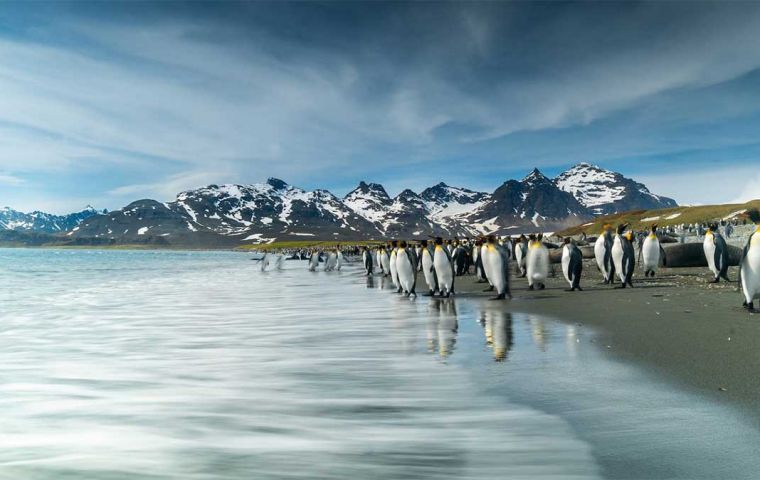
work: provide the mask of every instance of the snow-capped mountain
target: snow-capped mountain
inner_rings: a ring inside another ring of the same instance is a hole
[[[538,169],[535,169],[521,181],[510,180],[501,185],[482,205],[464,217],[465,224],[469,225],[480,233],[493,233],[504,234],[530,230],[541,230],[552,231],[577,224],[588,219],[592,216],[586,207],[582,205],[570,194],[559,189],[553,181],[541,173]]]
[[[99,212],[89,205],[81,211],[63,215],[58,215],[37,211],[26,213],[20,212],[7,207],[0,209],[0,230],[12,230],[24,232],[57,233],[69,231],[79,225],[83,220],[99,213]]]
[[[672,199],[656,195],[650,192],[646,186],[620,174],[588,163],[580,163],[559,175],[555,180],[558,187],[562,190],[570,193],[582,204],[587,207],[596,215],[608,214],[637,209],[650,209],[676,207],[677,203]]]
[[[99,243],[148,243],[190,246],[227,246],[276,240],[342,240],[398,238],[423,238],[427,236],[467,236],[489,233],[503,234],[536,231],[552,231],[587,221],[597,213],[619,208],[650,208],[651,202],[658,201],[670,206],[671,200],[651,194],[645,187],[619,174],[581,163],[552,180],[535,169],[521,181],[509,180],[490,194],[439,183],[418,193],[407,188],[392,199],[381,184],[363,182],[341,199],[326,190],[306,191],[271,177],[266,183],[248,185],[212,185],[179,193],[174,202],[162,203],[151,200],[139,200],[120,210],[87,218],[65,235],[81,242],[93,238]]]

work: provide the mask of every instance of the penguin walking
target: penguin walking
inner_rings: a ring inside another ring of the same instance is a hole
[[[334,252],[335,258],[335,270],[340,271],[342,266],[345,262],[345,258],[344,258],[340,249],[336,248]]]
[[[580,250],[570,238],[571,237],[566,237],[564,241],[562,256],[561,261],[563,274],[570,285],[569,291],[582,290],[580,286],[580,281],[583,267],[582,254]]]
[[[643,241],[641,249],[642,258],[645,271],[645,277],[654,277],[656,269],[661,265],[665,265],[666,263],[665,252],[661,245],[657,236],[657,224],[652,224],[649,235]]]
[[[261,265],[260,266],[261,271],[264,272],[266,271],[270,263],[270,257],[269,253],[264,253],[264,255],[259,261]]]
[[[388,251],[383,245],[380,249],[380,259],[379,263],[383,272],[383,277],[391,275],[390,266],[390,259]]]
[[[488,243],[492,236],[488,236],[482,244],[480,248],[480,255],[483,273],[486,281],[490,286],[482,291],[489,292],[494,290],[494,286],[491,278],[493,275],[490,271],[490,264],[488,260],[490,253],[488,249]]]
[[[511,296],[509,281],[509,252],[505,247],[496,242],[494,237],[489,237],[487,243],[487,254],[484,260],[489,278],[497,294],[494,300],[501,300]]]
[[[382,256],[384,252],[384,248],[382,246],[376,248],[376,262],[382,276],[385,276],[386,273],[384,269],[382,258]]]
[[[390,272],[391,280],[393,284],[397,289],[397,293],[401,293],[401,288],[398,280],[397,267],[396,258],[397,260],[397,247],[398,243],[395,240],[391,242],[391,248],[389,261],[390,267]]]
[[[622,283],[622,288],[628,286],[633,287],[632,282],[632,278],[635,266],[635,254],[632,242],[632,231],[624,232],[629,224],[620,224],[617,229],[617,233],[614,238],[611,253],[615,269]]]
[[[598,267],[603,276],[605,284],[609,284],[614,282],[615,268],[611,253],[613,244],[613,237],[611,231],[611,227],[609,224],[605,224],[599,237],[596,239],[594,247],[594,255]]]
[[[335,270],[338,265],[338,255],[334,252],[330,252],[327,257],[325,261],[325,265],[324,270],[325,272],[329,272]]]
[[[742,260],[740,264],[740,275],[742,291],[744,298],[743,306],[751,312],[755,312],[754,305],[754,298],[760,298],[760,213],[757,209],[753,209],[748,212],[749,219],[757,224],[756,231],[751,234],[743,251]]]
[[[467,253],[465,249],[462,245],[457,242],[457,243],[453,250],[452,256],[452,260],[455,266],[455,275],[460,276],[464,275],[467,263]]]
[[[549,272],[549,253],[547,248],[542,242],[543,234],[535,235],[531,233],[528,247],[528,251],[526,259],[526,273],[529,284],[529,290],[534,290],[536,286],[540,289],[544,289],[546,280]]]
[[[405,241],[401,241],[397,250],[396,261],[397,264],[396,269],[400,287],[407,296],[413,295],[415,297],[417,296],[415,291],[417,270],[417,264],[415,252],[411,247],[410,249]]]
[[[485,242],[481,239],[478,239],[475,243],[473,250],[473,258],[475,269],[475,274],[478,279],[476,283],[483,283],[487,282],[487,280],[483,264],[481,251]]]
[[[520,277],[524,278],[527,274],[526,262],[528,250],[528,240],[525,235],[521,234],[516,243],[514,248],[515,256],[516,263],[520,273]]]
[[[433,296],[439,290],[438,283],[434,266],[434,250],[428,244],[427,240],[422,240],[421,245],[421,249],[420,262],[424,277],[429,290],[429,296]]]
[[[435,240],[433,263],[438,284],[439,291],[441,296],[449,297],[454,291],[454,266],[451,259],[451,255],[448,250],[444,245],[441,237],[437,237]]]
[[[367,276],[371,276],[373,273],[373,257],[370,251],[367,247],[363,247],[362,255],[363,257],[363,262],[365,270]]]
[[[704,235],[703,247],[709,268],[714,275],[714,279],[709,283],[718,283],[721,278],[730,282],[730,280],[727,275],[728,267],[728,249],[725,241],[718,231],[717,224],[711,224],[708,228]]]
[[[316,271],[317,267],[318,267],[319,263],[320,252],[313,250],[309,258],[308,263],[308,269],[313,272]]]
[[[278,254],[275,259],[274,264],[274,268],[277,270],[282,270],[284,266],[285,256],[282,254]]]

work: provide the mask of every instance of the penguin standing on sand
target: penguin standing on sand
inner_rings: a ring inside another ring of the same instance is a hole
[[[526,272],[529,284],[529,290],[534,290],[536,286],[540,289],[544,289],[549,270],[549,253],[547,247],[542,243],[543,234],[535,235],[531,234],[528,246],[528,251],[526,261]]]
[[[615,269],[614,263],[612,260],[612,248],[614,240],[612,234],[610,224],[605,224],[600,235],[596,240],[594,247],[594,253],[596,262],[599,269],[603,276],[605,284],[614,283]]]
[[[398,243],[395,240],[391,242],[390,260],[389,258],[390,267],[390,271],[391,279],[393,284],[397,289],[397,293],[401,293],[401,288],[398,280],[397,267],[396,258],[397,260],[397,247]]]
[[[308,269],[313,272],[316,271],[317,267],[318,267],[319,263],[320,252],[316,251],[317,250],[312,250],[311,254],[308,261]]]
[[[427,240],[422,240],[421,245],[421,255],[420,262],[424,277],[429,290],[429,296],[433,296],[439,290],[438,283],[434,266],[434,251],[432,247],[428,245]]]
[[[371,276],[373,272],[373,257],[369,249],[365,246],[362,250],[362,254],[365,271],[367,276]]]
[[[452,256],[452,260],[455,266],[455,276],[463,276],[466,270],[467,260],[467,253],[465,249],[458,241],[453,250]]]
[[[641,251],[645,273],[645,277],[654,277],[656,269],[661,265],[665,265],[666,263],[665,252],[661,245],[657,236],[657,224],[652,224],[649,235],[645,238],[642,244]]]
[[[569,237],[566,237],[564,241],[561,263],[563,273],[570,286],[569,291],[582,290],[580,286],[580,280],[583,268],[582,255],[581,251]]]
[[[757,209],[753,209],[748,212],[749,219],[754,222],[757,226],[756,230],[751,234],[743,251],[742,261],[740,263],[740,275],[742,291],[744,298],[743,306],[754,313],[754,298],[760,298],[760,213]]]
[[[407,296],[417,296],[415,291],[417,270],[417,265],[416,256],[414,250],[407,245],[406,241],[401,241],[397,250],[396,261],[397,264],[396,269],[400,287]]]
[[[726,243],[722,236],[718,232],[718,228],[716,224],[711,224],[706,231],[703,246],[704,251],[709,268],[715,276],[711,283],[718,283],[721,278],[731,282],[727,275],[728,267],[728,248]]]
[[[516,243],[515,248],[515,257],[518,268],[520,272],[520,277],[524,278],[527,274],[526,262],[528,250],[528,240],[525,235],[521,234]]]
[[[382,275],[385,276],[386,272],[384,270],[382,259],[382,255],[385,249],[381,246],[376,248],[375,257],[376,255],[376,261]]]
[[[508,250],[497,242],[493,236],[490,236],[487,241],[487,252],[484,260],[487,274],[497,294],[494,300],[504,299],[511,296],[509,282],[509,254]]]
[[[483,283],[487,282],[487,280],[483,264],[482,257],[482,251],[484,244],[483,239],[479,238],[476,242],[473,251],[473,256],[475,268],[475,274],[478,279],[476,283]]]
[[[449,297],[454,291],[454,266],[451,260],[451,256],[447,248],[443,245],[443,241],[441,237],[437,237],[435,240],[434,255],[433,260],[435,272],[437,278],[439,291],[441,296]]]
[[[615,269],[622,283],[622,288],[628,286],[633,287],[632,282],[632,278],[635,266],[635,254],[632,242],[632,231],[624,232],[629,224],[620,224],[617,229],[617,233],[614,238],[611,253]]]

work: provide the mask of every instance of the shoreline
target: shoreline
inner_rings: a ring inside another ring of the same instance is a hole
[[[604,284],[593,260],[585,260],[581,292],[565,292],[568,285],[556,265],[556,277],[548,279],[544,291],[528,291],[526,280],[511,276],[512,300],[491,301],[492,293],[482,291],[488,284],[477,283],[473,275],[457,277],[455,283],[455,297],[487,302],[490,309],[499,306],[508,312],[542,315],[579,328],[588,327],[594,332],[591,341],[623,362],[629,362],[674,385],[707,396],[720,403],[730,405],[750,416],[754,427],[760,429],[760,317],[743,310],[737,282],[713,284],[707,283],[710,276],[706,268],[683,268],[661,269],[655,278],[644,279],[638,269],[634,277],[635,288],[618,289]],[[738,278],[738,269],[733,267],[728,271],[731,279]],[[424,278],[418,274],[418,285],[425,287]]]

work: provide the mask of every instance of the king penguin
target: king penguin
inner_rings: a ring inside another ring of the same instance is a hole
[[[401,287],[398,280],[397,267],[396,258],[397,260],[397,248],[398,242],[394,240],[391,242],[390,259],[389,257],[391,279],[393,284],[397,289],[397,293],[401,293]]]
[[[366,247],[362,247],[362,252],[363,262],[365,270],[367,276],[371,276],[373,272],[373,257],[368,247],[364,246]]]
[[[615,269],[622,283],[622,288],[628,286],[633,287],[632,282],[632,278],[635,266],[635,254],[632,242],[632,231],[624,232],[629,224],[620,224],[617,229],[617,233],[614,238],[611,253]]]
[[[451,256],[447,248],[443,245],[443,241],[441,237],[435,238],[434,257],[434,268],[438,283],[439,291],[441,296],[449,297],[454,291],[454,266],[451,259]]]
[[[487,274],[497,294],[494,300],[504,299],[511,296],[509,285],[509,254],[506,248],[498,243],[493,236],[489,236],[487,243],[487,252],[485,258],[483,259]]]
[[[408,247],[406,241],[401,241],[396,256],[396,269],[400,287],[407,296],[412,295],[416,297],[415,287],[416,283],[417,265],[416,256],[413,248]]]
[[[515,248],[515,257],[518,268],[520,272],[520,277],[524,278],[527,275],[526,262],[528,250],[528,241],[527,237],[523,234],[521,234],[516,243]]]
[[[714,279],[710,283],[718,283],[721,278],[730,281],[727,275],[728,267],[728,249],[725,241],[722,236],[718,233],[718,228],[716,224],[711,224],[705,234],[705,238],[703,243],[703,247],[707,262],[710,269],[714,275]]]
[[[548,276],[549,266],[549,253],[547,248],[542,242],[543,234],[535,235],[531,234],[528,246],[528,251],[526,261],[526,270],[529,286],[529,290],[534,290],[536,286],[540,289],[544,289],[546,280]]]
[[[596,262],[599,269],[603,276],[605,284],[614,283],[615,268],[611,253],[613,244],[612,228],[609,224],[605,224],[600,235],[596,240],[594,247],[594,253]]]
[[[421,245],[421,257],[420,262],[424,277],[429,290],[429,295],[432,296],[439,290],[438,283],[434,266],[434,251],[432,247],[428,245],[427,240],[422,240]]]
[[[380,259],[379,263],[383,272],[383,277],[391,275],[390,266],[390,260],[389,256],[388,251],[385,246],[381,246],[379,251]]]
[[[316,250],[312,250],[311,254],[309,258],[308,265],[309,265],[308,269],[313,272],[316,271],[317,267],[318,267],[319,263],[320,252]]]
[[[580,281],[583,267],[582,254],[580,250],[571,239],[570,237],[566,237],[564,241],[561,263],[563,273],[571,288],[567,291],[583,290],[580,286]]]
[[[742,291],[745,298],[743,304],[749,311],[754,312],[754,298],[760,298],[760,212],[756,209],[752,209],[747,213],[751,221],[756,224],[756,230],[751,234],[743,251],[742,260],[740,264],[740,275]]]
[[[453,249],[452,257],[455,267],[455,276],[461,276],[466,273],[467,257],[467,252],[465,248],[457,241]]]
[[[381,246],[376,248],[376,252],[375,252],[377,264],[380,270],[381,276],[385,276],[386,271],[385,273],[382,260],[382,255],[385,249]]]
[[[650,229],[650,233],[644,240],[641,248],[642,254],[642,258],[645,271],[645,277],[654,277],[656,270],[661,264],[666,265],[665,252],[661,245],[657,236],[657,225],[653,224]]]

